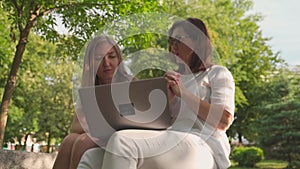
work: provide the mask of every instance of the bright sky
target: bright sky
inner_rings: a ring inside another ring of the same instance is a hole
[[[261,13],[264,17],[263,21],[259,23],[261,27],[264,36],[271,37],[273,38],[268,44],[271,45],[274,52],[281,51],[281,57],[290,65],[300,65],[300,18],[299,20],[300,14],[300,0],[253,0],[254,4],[254,9],[255,13]]]

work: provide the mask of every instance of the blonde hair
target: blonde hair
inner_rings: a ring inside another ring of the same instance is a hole
[[[110,38],[111,37],[100,35],[102,36],[97,36],[92,39],[88,44],[86,48],[84,59],[82,78],[81,86],[84,87],[96,85],[100,85],[98,81],[97,70],[96,68],[95,70],[96,65],[98,68],[99,64],[98,62],[97,66],[95,62],[94,59],[94,53],[96,48],[104,43],[106,43],[110,44],[115,51],[119,60],[119,65],[117,69],[116,76],[115,74],[116,81],[123,81],[130,80],[130,76],[126,71],[125,67],[122,61],[122,55],[121,50],[116,42]]]

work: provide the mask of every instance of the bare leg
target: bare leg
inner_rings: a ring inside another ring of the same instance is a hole
[[[53,166],[53,169],[65,169],[69,168],[69,167],[71,156],[72,149],[73,145],[80,134],[74,133],[72,133],[65,137],[65,138],[62,143],[60,147],[60,149],[57,156]]]
[[[85,152],[87,150],[91,148],[98,147],[98,146],[86,133],[81,135],[76,139],[76,141],[73,146],[71,157],[70,165],[69,169],[76,169],[79,163],[82,156]]]

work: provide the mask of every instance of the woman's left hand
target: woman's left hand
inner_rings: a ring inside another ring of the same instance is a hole
[[[178,73],[173,71],[170,71],[166,72],[164,76],[167,81],[168,89],[171,93],[169,94],[175,95],[179,97],[181,97],[181,94],[185,88],[181,81],[180,77],[181,77],[180,73]]]

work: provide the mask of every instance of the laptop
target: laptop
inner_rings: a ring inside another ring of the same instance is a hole
[[[114,132],[118,130],[129,129],[140,129],[163,130],[171,126],[171,120],[168,102],[166,80],[162,77],[156,78],[126,82],[115,83],[90,87],[80,88],[79,91],[79,95],[90,133],[94,137],[102,138],[104,137],[108,137]]]

